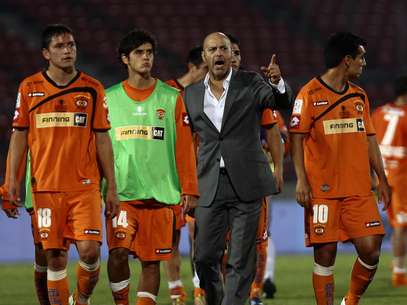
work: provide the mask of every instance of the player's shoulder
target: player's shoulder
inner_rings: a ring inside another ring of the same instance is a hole
[[[100,81],[95,78],[84,72],[78,72],[80,73],[79,78],[79,80],[81,84],[81,86],[90,87],[92,87],[96,89],[104,89],[104,87]]]
[[[178,95],[180,92],[180,90],[176,88],[175,88],[167,83],[162,81],[158,79],[157,80],[157,85],[159,86],[160,90],[162,90],[170,94]]]
[[[366,92],[363,88],[356,84],[352,82],[348,82],[350,91],[352,91],[352,93],[356,93],[361,94],[367,97],[367,93]]]
[[[106,89],[106,94],[108,97],[111,93],[112,94],[117,91],[122,89],[123,88],[123,84],[124,83],[120,82],[118,83],[117,83],[111,86]]]
[[[302,86],[300,90],[300,94],[304,96],[308,96],[312,97],[312,96],[317,94],[321,92],[320,91],[324,89],[324,85],[321,83],[317,77],[314,77]]]
[[[25,77],[25,79],[24,77],[20,83],[20,86],[30,86],[36,84],[42,83],[46,80],[45,79],[43,76],[43,72],[40,71],[40,72],[35,73]]]

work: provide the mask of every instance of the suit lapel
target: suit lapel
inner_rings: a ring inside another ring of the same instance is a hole
[[[236,79],[236,72],[234,71],[233,70],[229,86],[228,92],[226,98],[224,111],[222,119],[222,123],[221,130],[222,132],[223,129],[229,113],[234,101],[235,101],[235,98],[239,91],[238,81]]]

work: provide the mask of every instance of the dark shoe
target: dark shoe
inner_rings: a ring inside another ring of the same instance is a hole
[[[265,298],[268,299],[274,298],[274,294],[276,293],[276,285],[271,280],[267,278],[264,282],[263,287],[263,293]]]

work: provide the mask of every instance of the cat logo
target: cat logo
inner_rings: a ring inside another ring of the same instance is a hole
[[[89,98],[87,96],[83,95],[78,95],[74,97],[74,99],[75,103],[78,108],[82,108],[82,109],[87,107],[89,103]]]

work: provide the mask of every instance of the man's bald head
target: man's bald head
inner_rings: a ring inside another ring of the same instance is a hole
[[[214,39],[226,39],[224,40],[228,41],[230,47],[230,40],[227,36],[227,35],[221,32],[215,32],[208,34],[205,38],[203,43],[203,47],[204,49],[209,40],[210,41]]]
[[[203,43],[203,50],[202,55],[203,61],[207,64],[209,72],[211,78],[215,80],[221,80],[225,79],[230,71],[231,67],[231,59],[232,55],[231,50],[231,43],[228,37],[224,33],[218,32],[214,32],[206,36]]]

